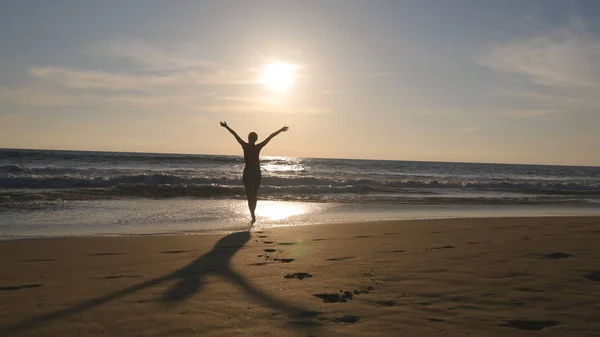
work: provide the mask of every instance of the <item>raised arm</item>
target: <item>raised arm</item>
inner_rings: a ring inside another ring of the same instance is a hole
[[[288,131],[289,127],[285,126],[273,133],[262,142],[258,144],[257,145],[262,148],[263,147],[268,144],[269,141],[280,133],[283,132]]]
[[[234,130],[229,127],[226,122],[220,122],[220,125],[228,130],[235,138],[238,142],[239,144],[243,146],[245,143],[237,134]]]

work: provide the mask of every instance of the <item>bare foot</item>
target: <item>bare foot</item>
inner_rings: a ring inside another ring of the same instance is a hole
[[[253,214],[252,217],[251,224],[254,224],[256,222],[256,218]]]

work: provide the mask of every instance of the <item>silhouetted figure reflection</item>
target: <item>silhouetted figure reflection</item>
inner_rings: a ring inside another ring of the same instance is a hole
[[[273,133],[263,141],[260,143],[256,144],[258,137],[255,132],[251,132],[248,136],[248,143],[244,142],[237,134],[234,130],[229,127],[226,122],[220,122],[220,125],[228,130],[236,139],[243,149],[244,155],[245,165],[243,173],[243,181],[248,201],[248,204],[252,219],[252,223],[256,222],[255,212],[257,201],[258,190],[261,182],[261,172],[259,158],[260,150],[274,137],[280,133],[288,130],[289,128],[285,126]]]

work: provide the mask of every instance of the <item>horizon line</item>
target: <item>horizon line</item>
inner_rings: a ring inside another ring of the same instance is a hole
[[[462,161],[447,161],[425,160],[392,159],[362,158],[351,158],[329,157],[306,157],[284,156],[279,156],[273,155],[271,156],[261,156],[264,157],[278,157],[291,158],[314,159],[350,160],[381,161],[419,162],[430,163],[442,163],[479,164],[506,165],[526,165],[539,166],[572,167],[581,167],[600,168],[600,165],[583,165],[561,164],[529,163],[484,162]],[[45,151],[80,152],[120,153],[141,154],[159,154],[182,155],[195,155],[226,156],[243,156],[236,154],[225,154],[203,153],[190,153],[168,152],[155,152],[133,151],[96,150],[59,149],[29,148],[9,148],[0,147],[0,151],[5,150]]]

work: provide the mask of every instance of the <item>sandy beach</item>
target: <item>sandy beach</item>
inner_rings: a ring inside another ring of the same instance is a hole
[[[402,221],[286,227],[212,235],[57,238],[0,242],[0,336],[382,336],[600,336],[600,245],[600,217],[543,218],[467,219]]]

